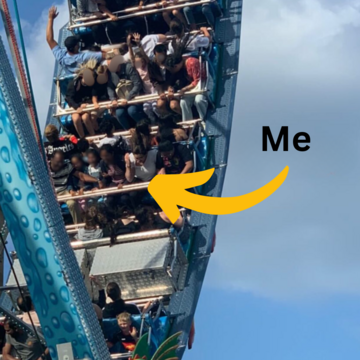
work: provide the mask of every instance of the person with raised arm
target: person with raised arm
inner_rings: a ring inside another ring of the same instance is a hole
[[[59,14],[56,7],[52,6],[49,10],[49,14],[47,27],[46,32],[46,39],[49,46],[53,53],[56,60],[57,60],[64,70],[66,75],[70,75],[75,73],[78,69],[80,65],[94,58],[97,62],[101,62],[105,57],[104,53],[100,52],[86,51],[83,52],[79,51],[79,46],[80,38],[76,36],[70,36],[66,38],[64,44],[65,48],[60,47],[56,40],[54,38],[54,34],[53,27],[54,21]]]

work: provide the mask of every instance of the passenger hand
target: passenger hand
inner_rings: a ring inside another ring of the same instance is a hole
[[[168,92],[168,99],[171,100],[174,98],[174,89],[171,87],[169,87]]]
[[[206,33],[208,31],[206,27],[200,27],[200,30],[202,33]]]
[[[143,8],[142,4],[141,6],[140,4],[138,7],[138,10],[142,10]]]
[[[71,196],[76,196],[76,192],[72,190],[69,191],[69,192]]]
[[[125,155],[124,161],[125,160],[126,165],[129,166],[131,165],[130,159],[130,155],[131,154],[127,153]]]
[[[94,105],[94,109],[97,110],[100,108],[99,104],[92,104]]]
[[[78,191],[78,195],[84,195],[84,189],[82,188]]]
[[[123,184],[119,184],[117,187],[117,189],[122,189],[123,188]]]
[[[105,188],[105,186],[103,182],[99,181],[98,185],[99,183],[99,188],[101,189]]]
[[[181,95],[179,96],[184,96],[185,92],[185,90],[183,89],[182,89],[177,92]]]
[[[133,327],[130,333],[130,334],[132,337],[136,337],[137,335],[137,331],[135,327]]]
[[[161,6],[166,7],[168,5],[167,1],[161,1]]]
[[[131,43],[133,37],[133,34],[129,34],[127,37],[127,43],[130,47]]]
[[[110,177],[108,176],[111,176],[106,173],[102,173],[102,176],[105,178]]]
[[[166,100],[166,95],[167,94],[163,93],[159,95],[159,98],[162,100]]]
[[[49,10],[49,18],[51,19],[55,19],[58,15],[59,14],[56,7],[54,6],[52,6]]]
[[[94,189],[93,187],[91,191],[94,192],[100,189],[96,188],[98,187],[94,187]]]
[[[127,104],[127,100],[123,99],[121,99],[120,102],[120,104],[118,105],[122,106],[126,106]]]
[[[113,21],[115,21],[119,18],[117,16],[112,14],[113,15],[109,15],[109,18]]]

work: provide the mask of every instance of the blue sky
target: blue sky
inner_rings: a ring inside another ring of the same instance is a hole
[[[239,195],[255,190],[275,177],[288,164],[290,168],[288,179],[275,194],[258,206],[241,213],[219,218],[217,230],[217,249],[211,261],[196,316],[196,341],[193,350],[185,355],[188,360],[227,358],[254,360],[319,360],[358,359],[360,351],[360,247],[358,214],[360,170],[359,161],[360,65],[360,0],[244,0],[242,39],[237,98],[228,169],[224,191],[225,196]],[[26,34],[29,60],[40,114],[44,120],[47,103],[39,100],[48,98],[53,62],[44,37],[46,15],[42,12],[51,4],[44,0],[33,2],[19,0],[18,3]],[[262,126],[270,126],[274,134],[283,126],[289,126],[290,139],[301,130],[311,135],[311,150],[301,154],[291,147],[289,152],[262,152],[261,143]],[[67,17],[66,7],[62,4],[57,25],[63,25]]]

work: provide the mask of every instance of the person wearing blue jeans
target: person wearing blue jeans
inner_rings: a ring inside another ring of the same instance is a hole
[[[218,4],[216,2],[212,4],[203,4],[201,7],[202,12],[206,19],[209,25],[213,28],[215,27],[215,15],[218,16],[221,14],[221,11]],[[188,6],[183,9],[184,15],[188,23],[191,27],[192,31],[196,29],[196,24],[194,16],[193,11],[196,8]]]
[[[123,106],[116,109],[116,117],[121,126],[126,130],[130,129],[129,117],[135,121],[136,123],[146,118],[146,116],[143,110],[143,104],[135,104],[137,105]]]

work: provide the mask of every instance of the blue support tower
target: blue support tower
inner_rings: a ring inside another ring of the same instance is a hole
[[[56,344],[72,343],[75,357],[102,360],[111,359],[100,327],[87,292],[61,216],[60,210],[46,167],[41,159],[39,149],[8,59],[0,37],[0,205],[7,223],[20,262],[53,360],[57,360]]]

